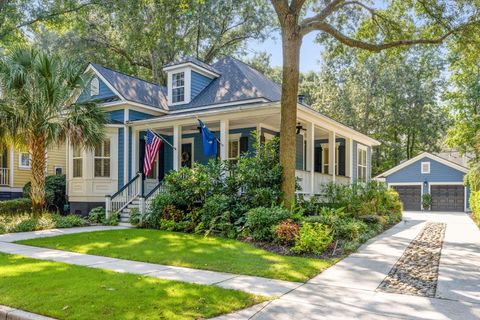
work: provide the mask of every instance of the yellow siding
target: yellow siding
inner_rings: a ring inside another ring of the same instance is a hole
[[[62,167],[62,171],[65,175],[66,165],[66,145],[64,144],[60,146],[54,146],[50,147],[47,151],[47,165],[48,175],[54,175],[56,166]],[[30,181],[31,169],[19,168],[19,151],[15,149],[14,154],[14,187],[22,188],[26,183]]]

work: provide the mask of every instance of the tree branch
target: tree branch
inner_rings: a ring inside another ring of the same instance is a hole
[[[317,22],[312,22],[302,30],[302,36],[314,30],[323,31],[329,34],[342,43],[350,47],[360,48],[374,52],[378,52],[386,49],[403,46],[408,46],[418,44],[440,44],[451,35],[460,31],[472,25],[479,24],[480,21],[475,21],[450,30],[441,36],[431,39],[417,39],[399,40],[382,43],[371,43],[350,37],[342,33],[330,24],[322,21],[315,21]]]
[[[344,2],[346,0],[334,0],[328,4],[321,12],[314,16],[309,18],[304,19],[301,24],[301,28],[307,28],[309,24],[314,23],[318,21],[322,21],[325,19],[335,11],[336,11],[338,6]]]

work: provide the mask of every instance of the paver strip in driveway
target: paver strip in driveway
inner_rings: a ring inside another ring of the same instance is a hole
[[[19,255],[42,260],[48,260],[65,263],[109,270],[143,275],[151,277],[208,285],[214,285],[225,288],[238,290],[269,297],[278,297],[302,285],[304,283],[293,282],[220,272],[172,266],[148,263],[79,253],[65,251],[18,244],[12,242],[21,240],[75,233],[115,229],[121,227],[104,227],[98,226],[79,228],[46,230],[42,231],[0,235],[0,252]]]
[[[480,319],[480,232],[468,215],[461,213],[438,213],[406,212],[402,222],[366,243],[355,253],[326,270],[302,286],[262,306],[260,310],[252,308],[216,318],[217,320],[232,319],[238,320],[251,319],[255,320],[328,319],[430,319],[440,320],[455,319],[461,320]],[[376,290],[411,242],[424,227],[427,222],[446,223],[446,229],[440,261],[436,297],[432,298],[401,294],[380,292]]]

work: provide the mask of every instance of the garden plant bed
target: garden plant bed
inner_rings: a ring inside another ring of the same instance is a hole
[[[415,239],[412,241],[398,261],[378,288],[379,291],[394,293],[407,294],[430,297],[435,297],[438,275],[438,269],[440,260],[442,245],[446,227],[446,224],[440,223],[428,223]]]
[[[123,259],[168,265],[257,276],[281,280],[305,282],[333,264],[336,260],[330,260],[280,255],[258,248],[251,244],[236,240],[165,231],[146,229],[127,229],[119,230],[84,233],[20,241],[19,243],[29,245]]]
[[[238,291],[225,289],[214,286],[199,285],[111,271],[27,258],[20,256],[0,253],[0,286],[2,292],[0,296],[0,304],[60,319],[202,319],[212,317],[248,307],[266,300],[265,298]]]

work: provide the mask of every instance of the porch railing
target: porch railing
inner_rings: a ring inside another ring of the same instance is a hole
[[[333,181],[332,175],[315,172],[313,178],[313,193],[311,187],[311,173],[308,171],[296,170],[296,177],[300,179],[299,183],[302,189],[299,193],[308,194],[321,194],[323,190],[323,186]],[[335,178],[336,183],[341,184],[350,184],[350,177],[340,176],[336,175]]]
[[[9,179],[10,177],[10,169],[6,168],[0,168],[0,185],[9,185],[10,183]]]
[[[140,212],[147,212],[150,208],[151,203],[154,197],[164,191],[165,189],[163,182],[159,182],[146,196],[141,199],[140,208]],[[144,204],[141,204],[143,200]]]
[[[112,196],[106,196],[106,209],[107,217],[112,212],[116,214],[125,208],[136,198],[143,193],[142,188],[143,188],[142,173],[137,173],[135,177],[131,180]]]

